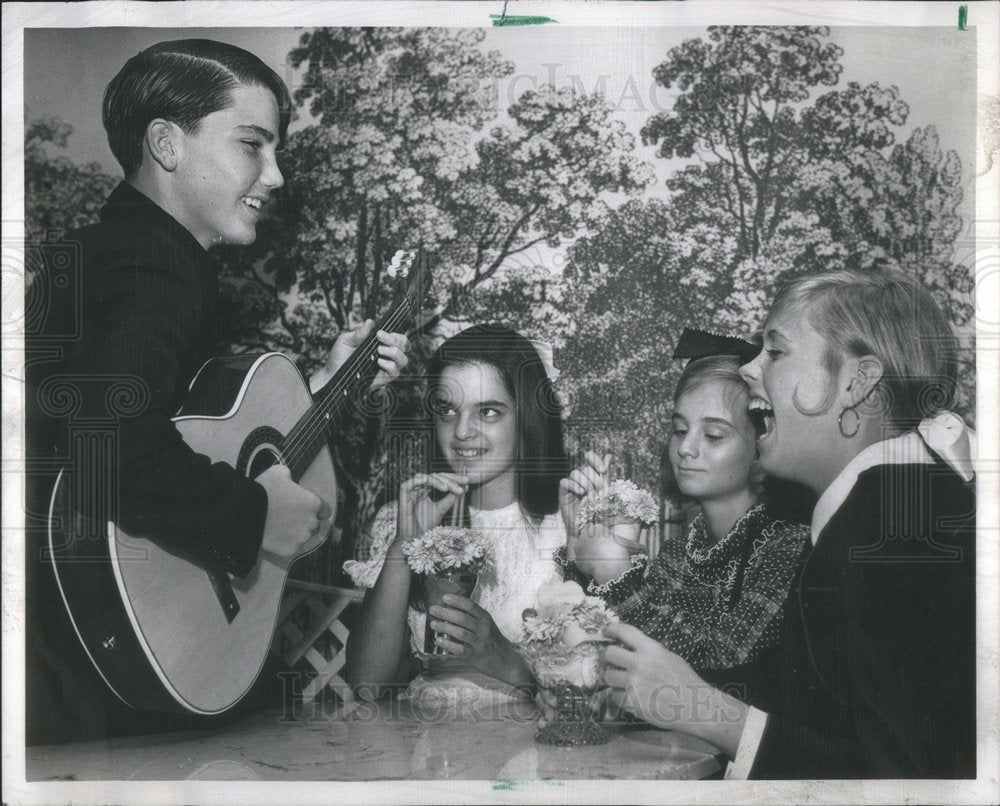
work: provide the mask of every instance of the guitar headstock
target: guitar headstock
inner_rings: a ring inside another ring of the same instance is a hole
[[[394,254],[386,271],[387,276],[393,279],[395,285],[396,301],[408,308],[411,317],[415,317],[420,308],[423,297],[429,285],[429,271],[422,248],[410,250],[399,250]]]
[[[395,252],[386,271],[387,275],[392,278],[407,278],[410,270],[416,260],[417,250],[406,250],[400,249]]]

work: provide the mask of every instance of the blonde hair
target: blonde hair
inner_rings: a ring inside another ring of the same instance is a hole
[[[821,413],[829,409],[836,394],[834,378],[845,358],[873,355],[882,362],[883,375],[863,405],[866,411],[883,413],[894,426],[905,429],[949,406],[954,396],[957,380],[954,332],[944,313],[928,291],[911,278],[897,270],[858,271],[854,270],[834,270],[800,277],[789,282],[777,293],[767,321],[785,313],[799,313],[826,342],[823,364],[831,378],[826,397],[817,409],[807,410],[795,403],[804,413]]]
[[[740,427],[740,417],[750,435],[749,444],[751,455],[755,454],[755,430],[748,414],[749,389],[739,372],[740,359],[735,356],[717,355],[692,360],[685,366],[675,388],[673,400],[674,407],[683,395],[710,383],[719,383],[724,386],[722,396],[736,418],[735,426]],[[661,458],[662,493],[670,500],[677,505],[688,499],[680,492],[669,458],[669,439]],[[755,497],[759,497],[763,489],[764,473],[759,469],[755,455],[751,463],[747,487]]]

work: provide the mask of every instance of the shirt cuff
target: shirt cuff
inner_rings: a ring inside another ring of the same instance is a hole
[[[751,706],[749,706],[743,729],[734,759],[728,765],[724,775],[724,780],[748,780],[751,771],[767,725],[768,714]]]

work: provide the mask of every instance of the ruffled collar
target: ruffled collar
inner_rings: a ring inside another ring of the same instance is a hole
[[[740,555],[745,551],[745,544],[749,533],[759,532],[761,527],[767,519],[766,506],[762,503],[758,503],[746,511],[734,524],[725,537],[715,543],[711,542],[705,523],[704,515],[700,513],[693,521],[688,532],[686,547],[686,555],[692,565],[698,567],[717,567],[725,564],[735,556]]]

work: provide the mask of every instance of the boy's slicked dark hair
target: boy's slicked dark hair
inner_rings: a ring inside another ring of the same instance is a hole
[[[189,39],[157,43],[131,58],[107,86],[104,97],[102,115],[111,150],[129,178],[142,163],[143,141],[148,124],[157,117],[173,122],[187,132],[193,131],[203,117],[232,105],[232,90],[241,85],[265,87],[274,94],[279,110],[279,147],[284,144],[292,108],[291,97],[285,84],[278,74],[252,53],[230,44],[204,39]]]

